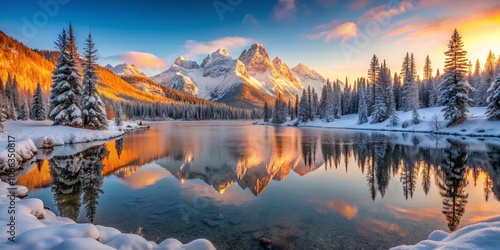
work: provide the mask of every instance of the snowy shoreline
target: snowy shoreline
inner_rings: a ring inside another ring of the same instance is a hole
[[[4,132],[0,134],[0,173],[4,173],[8,170],[5,163],[9,156],[7,147],[9,135],[14,138],[15,149],[14,152],[16,160],[18,163],[15,170],[22,167],[23,164],[33,158],[37,153],[39,149],[48,148],[52,148],[56,146],[60,146],[100,141],[104,141],[121,137],[124,133],[124,129],[120,127],[112,127],[108,130],[98,131],[100,130],[92,130],[62,126],[52,126],[52,121],[8,121],[4,123]],[[126,124],[125,126],[133,127],[132,125]]]
[[[389,121],[373,124],[369,123],[361,124],[357,124],[358,118],[357,114],[346,115],[329,123],[318,119],[311,122],[296,124],[296,120],[286,122],[282,124],[275,124],[271,122],[257,122],[253,124],[260,125],[293,126],[302,127],[330,128],[335,129],[341,129],[388,132],[419,133],[424,133],[440,135],[462,136],[473,137],[500,137],[500,121],[488,121],[485,115],[486,108],[482,107],[476,107],[470,108],[469,118],[462,124],[450,127],[446,127],[446,122],[442,118],[442,107],[434,107],[436,108],[420,109],[419,111],[421,118],[420,123],[415,125],[411,124],[406,128],[402,128],[401,124],[406,121],[411,121],[411,112],[397,112],[401,121],[398,126],[390,126]],[[439,129],[433,129],[436,125],[432,119],[435,114],[439,118],[438,125]]]
[[[447,233],[441,230],[436,230],[431,233],[426,240],[421,241],[414,245],[406,245],[396,246],[390,250],[419,249],[476,249],[497,249],[500,244],[500,215],[486,220],[469,225],[451,233]]]
[[[28,193],[28,188],[21,186],[15,186],[18,193],[14,196],[13,186],[0,181],[0,218],[1,230],[0,249],[30,249],[34,250],[51,249],[86,249],[105,250],[112,249],[185,250],[211,250],[216,248],[207,239],[197,239],[185,244],[175,239],[167,239],[158,244],[152,241],[148,241],[139,235],[123,233],[114,228],[95,225],[88,223],[77,223],[68,218],[57,216],[49,210],[45,209],[43,202],[35,198],[20,199],[15,196],[22,196]],[[15,210],[15,214],[11,212],[13,210]],[[11,233],[13,228],[15,232]]]

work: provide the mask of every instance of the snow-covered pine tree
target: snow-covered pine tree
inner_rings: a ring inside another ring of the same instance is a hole
[[[422,107],[427,108],[427,107],[431,107],[431,98],[432,92],[434,92],[433,86],[432,71],[432,64],[429,56],[427,54],[427,56],[425,60],[423,72],[423,85],[422,102]]]
[[[483,73],[481,79],[479,83],[479,86],[476,87],[475,96],[476,97],[474,103],[477,106],[486,106],[488,105],[486,99],[488,96],[488,90],[490,87],[491,83],[495,80],[496,74],[496,61],[494,53],[490,51],[486,60]]]
[[[413,54],[411,54],[411,58],[408,52],[404,59],[400,76],[403,82],[403,84],[401,92],[401,100],[402,110],[406,112],[407,111],[411,110],[410,101],[410,94],[412,86],[412,85],[415,81],[415,73],[416,75],[415,64]]]
[[[470,82],[471,86],[475,89],[473,96],[473,104],[474,106],[478,106],[480,103],[482,98],[484,98],[484,97],[479,95],[480,91],[479,91],[482,79],[481,76],[481,68],[479,59],[477,59],[475,65],[473,73],[471,77],[470,78]]]
[[[312,111],[311,111],[313,115],[313,120],[318,114],[319,116],[318,110],[319,102],[317,92],[316,94],[314,87],[312,90]]]
[[[278,95],[276,99],[275,100],[274,110],[273,119],[273,123],[281,124],[282,123],[286,122],[286,104],[282,99],[281,93],[278,93]]]
[[[77,126],[81,126],[83,122],[81,118],[81,78],[78,67],[79,61],[75,39],[72,27],[70,23],[70,29],[67,34],[65,29],[63,29],[56,42],[56,47],[60,52],[57,63],[52,75],[53,82],[51,86],[50,109],[49,118],[54,121],[54,125]]]
[[[365,79],[363,78],[361,78],[359,83],[358,85],[359,91],[358,89],[359,96],[358,115],[358,124],[363,124],[368,122],[368,112],[367,105],[365,99]]]
[[[370,63],[370,67],[368,71],[368,85],[365,87],[369,90],[367,91],[370,95],[369,96],[369,100],[367,100],[369,114],[371,114],[373,110],[373,107],[375,103],[377,93],[376,92],[376,83],[380,69],[379,61],[376,55],[373,55],[372,59]]]
[[[448,46],[449,50],[445,52],[446,57],[445,66],[445,73],[443,82],[439,85],[438,90],[439,95],[438,102],[438,106],[446,106],[443,110],[445,112],[444,117],[445,119],[449,120],[448,126],[459,124],[465,121],[468,112],[468,108],[471,102],[469,95],[473,90],[466,79],[467,67],[466,51],[463,50],[463,45],[462,38],[457,30],[455,29]]]
[[[264,122],[268,122],[270,118],[269,113],[269,108],[267,102],[265,102],[264,105],[263,112]]]
[[[329,81],[326,86],[326,98],[325,105],[324,117],[327,122],[333,122],[335,118],[335,100],[333,88],[331,83]]]
[[[488,97],[487,99],[488,105],[486,114],[489,120],[492,120],[496,121],[500,120],[500,73],[499,73],[496,78],[491,84],[490,88],[488,90]]]
[[[329,84],[329,80],[327,78],[327,85],[324,85],[322,88],[321,92],[321,96],[319,106],[318,108],[319,114],[320,119],[324,119],[325,117],[326,102],[327,96],[327,86]]]
[[[305,89],[303,89],[303,92],[301,98],[300,97],[299,111],[298,118],[299,116],[299,121],[303,122],[307,122],[309,118],[309,107],[307,94]]]
[[[400,76],[396,73],[394,73],[393,81],[393,85],[394,97],[396,111],[401,109],[401,104],[400,106],[401,100],[401,90],[402,86],[401,85]]]
[[[40,83],[38,83],[33,98],[33,102],[31,115],[31,119],[39,121],[45,120],[47,117],[47,113],[44,99],[42,89]]]
[[[25,98],[22,102],[20,106],[18,119],[21,120],[29,120],[30,114],[29,109],[29,105],[27,99]]]
[[[3,127],[3,122],[6,121],[7,117],[7,108],[6,110],[7,104],[7,100],[4,96],[3,93],[0,93],[0,133],[4,132],[3,131],[4,125]]]
[[[122,109],[121,104],[117,104],[116,103],[114,112],[115,114],[115,126],[123,126],[123,113]]]
[[[388,119],[390,114],[388,113],[388,109],[389,109],[388,105],[390,105],[389,100],[389,96],[387,92],[389,88],[390,82],[390,76],[386,64],[385,59],[380,67],[380,72],[379,72],[376,84],[377,88],[376,89],[377,95],[375,104],[373,110],[371,124],[383,122]]]
[[[335,119],[341,119],[342,113],[342,108],[341,91],[340,82],[337,78],[337,80],[334,86],[333,85],[334,95],[334,102],[335,100],[334,111]]]
[[[98,78],[96,70],[95,62],[97,59],[96,55],[97,51],[94,47],[95,45],[90,32],[88,37],[87,40],[86,38],[83,67],[84,71],[83,86],[82,113],[83,123],[86,128],[103,130],[108,128],[108,124],[105,106],[96,87]]]

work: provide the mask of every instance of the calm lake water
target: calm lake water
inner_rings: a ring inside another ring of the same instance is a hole
[[[69,217],[79,222],[88,222],[117,228],[123,232],[135,232],[140,226],[145,237],[150,240],[174,237],[185,243],[197,238],[207,238],[219,249],[260,249],[259,237],[272,238],[274,249],[382,249],[401,244],[413,244],[424,239],[436,228],[449,232],[500,213],[500,144],[496,138],[483,140],[455,137],[435,137],[425,134],[382,133],[310,128],[259,126],[246,122],[165,122],[153,123],[150,130],[127,133],[122,140],[109,142],[78,153],[62,149],[50,160],[40,160],[19,177],[19,184],[30,187],[29,196],[39,198],[57,214]]]

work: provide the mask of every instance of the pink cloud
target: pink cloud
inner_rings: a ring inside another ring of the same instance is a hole
[[[233,49],[241,48],[252,44],[255,40],[247,38],[235,36],[233,37],[225,37],[210,41],[206,42],[191,40],[186,41],[183,46],[186,51],[185,56],[189,57],[209,54],[221,48],[226,49],[230,51]]]
[[[296,6],[295,0],[279,0],[279,1],[278,5],[274,7],[273,12],[275,18],[279,20],[288,19],[294,19],[296,13],[298,9]]]
[[[371,0],[354,0],[356,1],[352,1],[351,5],[350,3],[350,8],[354,9],[358,10],[356,9],[361,9],[370,3]]]
[[[394,16],[402,14],[406,12],[415,8],[415,7],[411,1],[407,0],[403,1],[398,5],[396,6],[390,6],[386,4],[374,7],[366,12],[359,18],[358,23],[365,23],[374,20],[386,20],[391,18]]]
[[[122,54],[109,57],[110,59],[117,60],[136,65],[137,67],[147,69],[158,69],[163,67],[167,64],[166,63],[165,61],[150,53],[144,52],[130,51]]]

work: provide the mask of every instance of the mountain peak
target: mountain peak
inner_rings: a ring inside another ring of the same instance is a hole
[[[188,69],[196,69],[201,67],[194,61],[188,60],[187,60],[182,56],[180,56],[174,61],[174,65],[176,65],[183,68]]]
[[[211,54],[213,55],[211,56],[221,56],[230,58],[231,56],[226,49],[220,48]]]
[[[115,74],[121,76],[146,76],[142,71],[133,64],[123,63],[124,64],[119,64],[113,67],[113,66],[109,64],[104,67],[108,69],[111,71]]]

